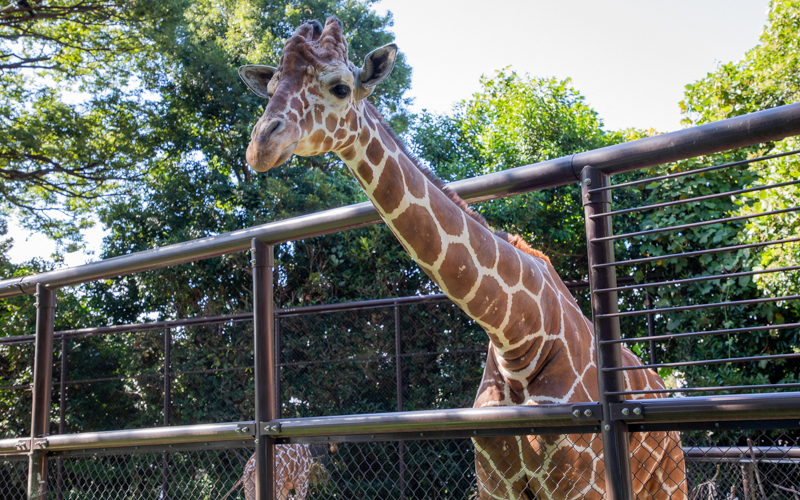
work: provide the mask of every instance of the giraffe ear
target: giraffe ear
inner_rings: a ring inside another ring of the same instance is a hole
[[[270,97],[267,91],[268,83],[276,72],[276,68],[270,66],[258,65],[247,65],[239,67],[238,71],[240,76],[246,85],[255,93],[261,97],[268,98]]]
[[[394,66],[397,52],[397,47],[394,43],[390,43],[372,51],[365,58],[363,66],[358,72],[356,94],[355,96],[357,100],[367,97],[374,89],[376,85],[389,76]]]

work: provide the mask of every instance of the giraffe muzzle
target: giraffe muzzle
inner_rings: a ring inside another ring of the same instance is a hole
[[[259,122],[254,129],[246,153],[246,159],[248,163],[254,170],[262,172],[282,164],[290,158],[298,144],[298,140],[290,135],[283,120],[273,119],[262,125],[263,122]]]

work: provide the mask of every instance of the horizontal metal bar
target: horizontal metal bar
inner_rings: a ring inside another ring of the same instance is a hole
[[[752,448],[739,446],[721,447],[700,447],[694,446],[683,448],[685,458],[695,462],[705,459],[709,459],[709,461],[719,461],[722,459],[734,459],[734,460],[755,458],[756,459],[789,459],[800,460],[800,447],[794,447],[772,446],[768,447],[754,446]]]
[[[468,430],[480,430],[527,427],[575,427],[571,404],[547,405],[439,410],[292,419],[284,419],[273,422],[280,425],[280,436],[285,438],[296,437],[333,436],[364,434],[382,434],[404,432],[430,432]],[[167,427],[46,436],[47,450],[51,452],[69,450],[82,450],[210,442],[217,441],[234,441],[242,439],[242,432],[236,431],[253,422],[236,422],[230,423]],[[0,454],[18,454],[18,439],[0,440]]]
[[[800,358],[800,353],[787,354],[756,356],[707,360],[653,364],[613,367],[605,367],[601,370],[605,372],[624,371],[663,368],[670,367],[691,366],[708,365],[728,363],[733,363],[756,362],[768,360],[789,359]]]
[[[177,426],[74,434],[54,435],[46,436],[47,444],[46,449],[52,452],[56,451],[128,447],[211,442],[216,441],[233,441],[242,439],[242,433],[237,430],[253,422],[234,422],[230,423],[207,424],[187,426]],[[4,443],[0,442],[0,452]]]
[[[597,289],[593,293],[603,293],[624,291],[636,289],[661,287],[662,286],[671,286],[699,282],[708,281],[717,279],[721,280],[762,274],[800,270],[800,266],[785,267],[768,269],[717,275],[705,276],[687,279],[650,283],[643,283],[632,285],[603,289]]]
[[[245,320],[252,320],[252,312],[216,316],[198,317],[175,320],[150,322],[98,327],[94,327],[54,332],[54,340],[78,338],[101,335],[142,332],[172,328],[231,322]],[[31,342],[35,339],[35,335],[22,335],[18,336],[0,338],[0,344],[14,344]]]
[[[706,309],[724,307],[730,307],[782,301],[796,300],[800,299],[800,295],[794,295],[790,296],[773,297],[716,303],[704,304],[666,308],[651,309],[619,312],[620,313],[599,314],[595,317],[625,317],[652,314],[662,314],[670,312],[675,312],[691,310]]]
[[[674,398],[642,399],[635,401],[643,407],[643,422],[653,423],[658,422],[703,422],[772,419],[785,419],[796,418],[800,424],[800,392],[785,393],[707,396]]]
[[[392,307],[396,305],[410,305],[446,301],[450,300],[443,294],[432,294],[423,296],[410,296],[402,297],[349,302],[335,303],[307,306],[295,307],[276,309],[275,314],[279,317],[284,317],[347,311],[353,311],[367,309],[386,307]]]
[[[5,455],[20,455],[27,456],[31,449],[30,438],[12,438],[0,439],[0,454]],[[21,447],[21,446],[24,442],[25,447]]]
[[[590,165],[606,174],[621,173],[669,162],[780,139],[800,133],[800,103],[795,103],[721,121],[525,166],[450,183],[449,187],[469,204],[578,182],[581,168]],[[52,289],[195,261],[247,250],[253,237],[272,245],[374,224],[380,219],[370,202],[366,202],[204,238],[54,271],[0,281],[0,298],[34,293],[36,284],[41,282]]]
[[[505,407],[423,411],[278,420],[273,422],[280,425],[280,438],[329,437],[334,440],[336,436],[423,432],[441,432],[466,430],[518,429],[528,427],[575,428],[571,412],[572,404]],[[636,400],[636,404],[643,407],[643,423],[669,422],[676,423],[687,422],[729,421],[800,418],[800,393],[760,394]],[[169,445],[226,441],[247,441],[237,429],[247,429],[253,422],[224,423],[47,436],[45,449],[50,452]],[[0,443],[0,455],[17,454],[19,442],[31,439],[2,439]]]
[[[413,432],[430,432],[454,430],[472,430],[523,427],[563,427],[574,426],[571,404],[478,408],[419,411],[356,415],[276,420],[280,425],[280,437],[300,437],[398,433]]]
[[[292,362],[280,363],[276,366],[281,367],[304,366],[346,362],[355,363],[362,363],[374,361],[380,361],[393,360],[397,358],[397,354],[388,354],[384,356],[376,356],[353,358],[340,358],[325,360],[316,360]],[[471,349],[458,349],[446,351],[431,351],[404,353],[400,354],[400,358],[411,358],[424,356],[441,355],[449,355],[475,353],[479,353],[486,354],[488,348],[484,347],[479,349],[475,348]]]
[[[720,224],[755,218],[800,211],[800,206],[796,206],[785,209],[771,211],[732,217],[721,219],[716,219],[668,227],[610,236],[599,238],[595,238],[591,240],[593,243],[637,237],[652,234],[670,232],[716,224]]]
[[[690,421],[659,423],[649,423],[629,422],[628,427],[631,432],[652,432],[675,431],[683,432],[700,431],[710,431],[714,432],[731,431],[740,431],[775,430],[784,431],[788,429],[796,429],[800,428],[800,421],[793,418],[791,419],[728,420],[706,421]]]
[[[800,241],[800,237],[746,244],[687,252],[676,254],[671,254],[660,256],[649,257],[594,265],[595,268],[617,266],[626,266],[654,261],[667,260],[677,258],[685,258],[714,253],[720,253],[729,251],[775,245],[795,242]]]
[[[721,169],[728,168],[781,157],[797,154],[800,150],[794,150],[792,151],[759,157],[751,159],[743,160],[682,172],[677,172],[669,174],[617,184],[606,187],[597,188],[589,190],[589,193],[593,193],[638,185],[685,176],[698,174]]]
[[[297,444],[340,443],[386,442],[403,441],[440,440],[469,439],[480,437],[491,437],[531,435],[595,434],[601,431],[597,421],[589,423],[575,424],[570,426],[520,427],[485,429],[468,429],[437,431],[403,432],[325,436],[311,436],[277,437],[276,444]]]
[[[679,200],[675,200],[656,204],[638,207],[591,215],[590,219],[600,219],[598,218],[613,216],[650,210],[654,210],[671,206],[693,203],[727,196],[731,196],[764,190],[800,184],[800,179],[771,185],[759,186],[733,191],[726,192]]]
[[[167,452],[168,453],[179,453],[214,450],[224,450],[248,448],[252,450],[254,446],[254,442],[252,437],[248,436],[245,440],[240,439],[233,441],[213,441],[177,444],[162,444],[158,445],[84,449],[57,451],[50,453],[50,457],[63,458],[77,458],[88,457],[151,454]]]
[[[727,391],[750,390],[768,390],[777,389],[782,390],[790,388],[800,388],[800,383],[786,383],[782,384],[745,385],[731,386],[719,386],[692,388],[661,389],[653,390],[640,390],[626,391],[608,392],[607,395],[632,395],[655,394],[666,394],[681,393],[704,392]]]
[[[612,340],[601,340],[598,344],[621,343],[630,343],[656,341],[662,341],[683,338],[692,338],[737,333],[747,333],[763,331],[800,328],[800,323],[787,323],[785,324],[771,325],[730,329],[672,334],[668,334]]]

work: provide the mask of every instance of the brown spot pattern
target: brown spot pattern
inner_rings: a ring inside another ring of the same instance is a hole
[[[483,321],[492,327],[499,327],[505,317],[508,299],[507,295],[502,289],[498,281],[492,276],[485,275],[482,278],[475,296],[467,305],[470,315]]]
[[[294,110],[300,115],[302,111],[304,108],[303,104],[299,98],[295,97],[291,99],[290,107]]]
[[[557,334],[561,329],[561,319],[562,311],[557,296],[550,287],[544,287],[540,302],[542,310],[547,312],[544,326],[546,331],[551,334]]]
[[[355,149],[351,146],[343,150],[341,153],[342,158],[346,161],[350,161],[354,158],[356,154]]]
[[[397,151],[397,145],[395,141],[391,136],[385,129],[382,125],[378,127],[379,134],[384,145],[389,151],[393,153]]]
[[[427,181],[422,173],[417,166],[412,163],[405,155],[400,155],[399,160],[404,171],[406,184],[411,195],[418,198],[422,198],[425,193],[425,184]]]
[[[516,250],[510,245],[502,241],[498,241],[498,248],[499,252],[498,263],[498,273],[503,281],[509,286],[514,286],[520,281],[520,265]]]
[[[395,228],[402,237],[412,245],[416,242],[424,242],[424,244],[413,248],[416,252],[419,260],[424,264],[431,265],[435,262],[442,250],[442,242],[435,222],[426,209],[417,205],[410,205],[406,210],[395,219],[393,223]]]
[[[484,267],[488,269],[493,268],[497,257],[495,241],[493,233],[482,226],[470,218],[466,220],[469,234],[469,241],[478,258],[479,263]]]
[[[520,291],[513,294],[511,303],[510,320],[503,333],[510,343],[516,343],[526,336],[540,330],[542,325],[541,321],[542,315],[538,305],[530,296],[526,291]]]
[[[385,164],[377,185],[373,195],[377,204],[388,214],[397,209],[405,193],[400,169],[397,163],[392,157],[388,157]]]
[[[371,184],[373,177],[373,172],[372,168],[368,163],[363,160],[360,160],[357,167],[357,170],[359,177],[364,179],[367,184]]]
[[[543,278],[541,274],[538,270],[534,270],[532,264],[523,267],[522,272],[522,285],[533,294],[538,295],[543,285]],[[522,259],[529,263],[530,263],[530,259]]]
[[[358,118],[356,112],[352,109],[351,108],[347,115],[347,121],[349,124],[349,129],[353,132],[357,131],[358,129]]]
[[[449,245],[443,262],[439,270],[444,285],[452,297],[457,300],[463,299],[468,294],[478,277],[478,270],[472,261],[472,258],[466,246],[459,243]]]
[[[312,145],[314,149],[319,149],[327,135],[324,130],[319,129],[310,136],[308,140]]]
[[[325,151],[329,151],[332,149],[333,145],[333,138],[329,136],[326,136],[322,144],[322,149]]]
[[[330,113],[326,116],[325,123],[326,127],[329,132],[333,132],[337,129],[338,120],[334,113]]]
[[[371,135],[371,134],[368,128],[364,127],[361,131],[359,137],[359,141],[361,145],[362,146],[366,146],[370,139]]]
[[[434,216],[441,226],[445,233],[455,236],[461,235],[464,230],[464,221],[462,215],[463,212],[456,206],[442,193],[437,190],[431,190],[429,199],[431,208]]]
[[[382,146],[377,138],[373,138],[367,147],[366,153],[368,161],[373,165],[378,165],[383,158],[384,154],[384,150]]]

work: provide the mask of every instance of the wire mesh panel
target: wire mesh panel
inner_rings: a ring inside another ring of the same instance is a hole
[[[412,410],[460,408],[471,407],[482,376],[488,345],[488,338],[485,332],[462,310],[449,301],[406,306],[400,308],[402,353],[403,410]]]
[[[65,405],[66,433],[100,431],[139,427],[151,427],[161,425],[163,420],[163,384],[164,332],[160,330],[82,337],[67,339],[66,401]],[[57,377],[53,386],[57,389],[60,385],[60,381]],[[59,377],[59,372],[54,369],[54,376]]]
[[[27,489],[28,467],[27,457],[23,460],[8,460],[5,456],[0,461],[0,500],[20,500],[27,497]]]
[[[800,495],[800,450],[797,431],[786,431],[690,432],[683,435],[691,500],[743,499],[777,499],[796,500]]]
[[[281,351],[281,397],[283,417],[331,415],[396,411],[395,344],[394,313],[389,307],[354,311],[336,312],[327,314],[280,317]]]
[[[188,425],[204,423],[225,422],[252,419],[254,414],[253,344],[252,321],[201,325],[174,329],[172,333],[171,396],[170,425]]]
[[[480,379],[488,341],[484,332],[462,311],[448,301],[431,303],[379,307],[310,315],[288,315],[279,317],[281,337],[281,386],[284,417],[390,412],[394,411],[471,406]]]
[[[180,499],[221,499],[228,491],[233,490],[232,498],[242,498],[240,480],[245,464],[252,453],[252,448],[236,448],[224,450],[207,450],[164,454],[160,453],[128,455],[106,455],[91,457],[63,458],[63,467],[58,467],[55,460],[51,460],[48,470],[48,498],[71,500],[151,500],[171,498]]]
[[[34,351],[32,342],[22,344],[6,344],[0,345],[0,438],[8,438],[29,435],[30,431],[32,398],[31,393],[33,356]]]

